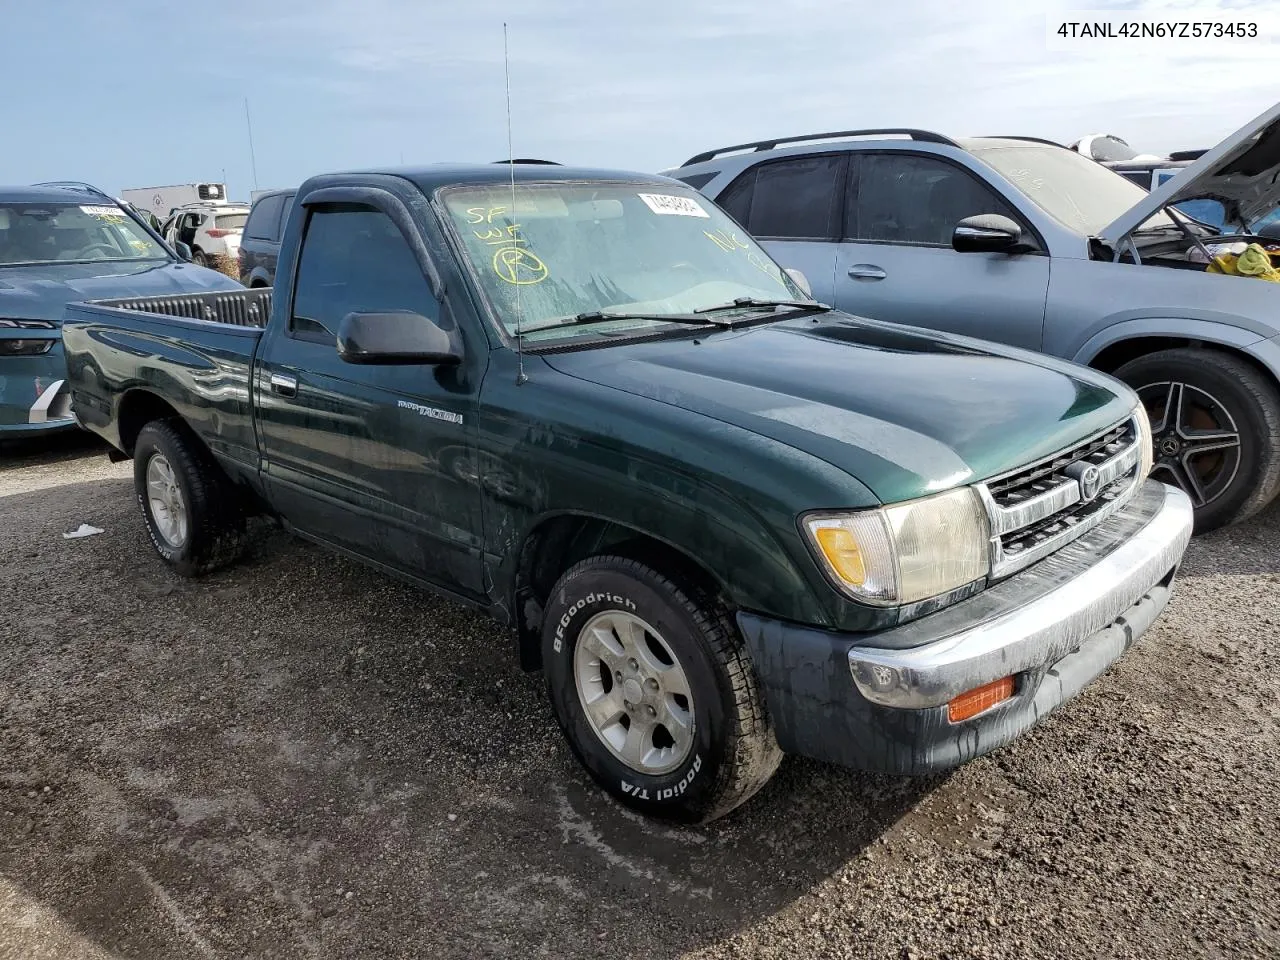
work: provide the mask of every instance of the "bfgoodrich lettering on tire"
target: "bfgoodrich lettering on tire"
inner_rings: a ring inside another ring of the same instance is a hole
[[[769,779],[781,759],[758,683],[735,625],[721,602],[689,584],[676,581],[633,559],[600,555],[583,561],[564,574],[551,593],[543,628],[543,655],[550,696],[558,721],[582,764],[604,788],[624,803],[650,814],[688,822],[714,820],[747,800]]]

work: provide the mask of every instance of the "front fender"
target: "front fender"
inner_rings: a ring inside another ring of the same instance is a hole
[[[824,580],[801,537],[795,518],[806,509],[836,506],[854,509],[879,503],[861,483],[831,465],[755,433],[561,375],[536,358],[525,358],[529,384],[518,386],[507,356],[499,353],[486,379],[478,441],[480,461],[490,475],[499,469],[510,478],[501,485],[480,480],[484,501],[486,562],[491,599],[501,604],[513,595],[519,558],[531,533],[548,519],[563,514],[603,520],[669,545],[710,572],[734,605],[777,618],[820,626],[836,624],[843,612],[838,595]]]

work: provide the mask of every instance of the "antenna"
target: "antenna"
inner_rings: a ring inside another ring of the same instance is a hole
[[[245,106],[246,122],[248,134],[248,141],[251,159],[254,188],[257,189],[259,185],[256,167],[256,156],[254,150],[252,127],[251,123],[248,97],[244,99]]]
[[[508,145],[508,160],[510,176],[511,210],[512,223],[515,223],[516,209],[515,162],[512,139],[509,60],[507,36],[508,30],[507,23],[503,22],[504,55],[504,69],[506,93],[506,118]],[[518,371],[516,381],[518,385],[529,381],[523,366],[522,335],[521,331],[522,319],[522,309],[520,283],[515,285],[516,301],[516,327],[515,334],[517,353]]]

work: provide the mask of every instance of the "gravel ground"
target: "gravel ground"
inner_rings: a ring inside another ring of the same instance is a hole
[[[133,502],[130,464],[109,464],[99,446],[74,438],[0,454],[0,581],[7,585],[0,631],[0,958],[417,957],[1231,957],[1280,956],[1280,641],[1280,509],[1247,526],[1194,541],[1171,608],[1137,648],[1086,693],[1015,745],[945,777],[924,781],[862,775],[791,758],[754,802],[709,828],[673,829],[623,811],[591,787],[556,734],[540,676],[520,674],[506,635],[477,616],[264,527],[246,563],[197,582],[179,580],[152,553]],[[82,521],[105,529],[101,536],[63,540]]]

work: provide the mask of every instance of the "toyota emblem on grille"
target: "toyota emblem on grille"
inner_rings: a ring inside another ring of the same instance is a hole
[[[1100,472],[1097,467],[1090,465],[1080,472],[1078,480],[1081,498],[1086,503],[1096,498],[1100,490],[1101,482]]]

